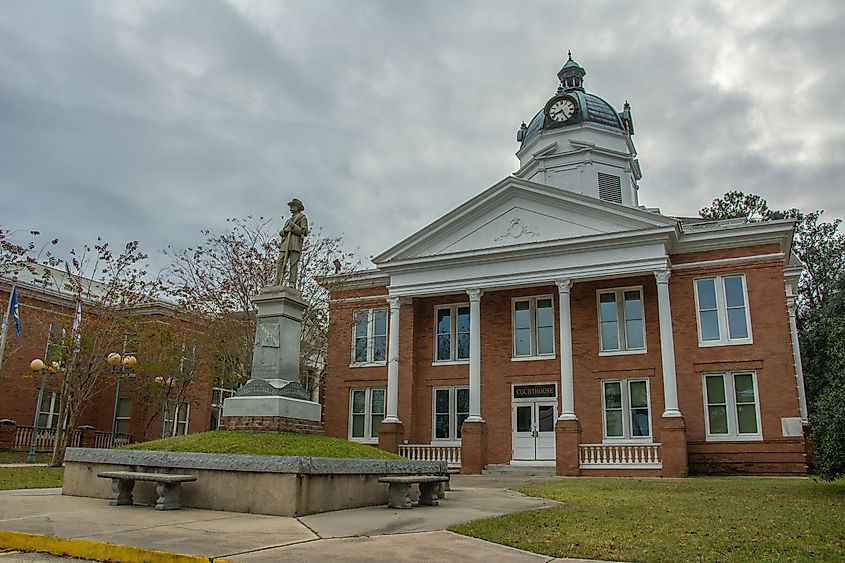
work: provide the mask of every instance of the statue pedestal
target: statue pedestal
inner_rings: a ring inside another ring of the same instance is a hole
[[[296,289],[285,286],[267,286],[257,295],[252,298],[258,309],[251,379],[232,397],[224,400],[221,427],[234,430],[292,431],[303,430],[314,434],[317,426],[322,434],[321,413],[321,404],[311,401],[301,381],[299,367],[301,326],[304,310],[310,305]]]

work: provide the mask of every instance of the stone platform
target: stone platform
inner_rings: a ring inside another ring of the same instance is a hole
[[[109,481],[95,477],[101,471],[130,471],[184,473],[197,474],[197,482],[182,485],[181,500],[184,507],[284,516],[299,516],[337,510],[386,504],[388,497],[387,486],[377,481],[383,475],[446,474],[447,462],[307,457],[244,455],[81,448],[68,448],[65,458],[63,494],[67,495],[110,499],[112,494]],[[134,491],[136,503],[154,505],[157,497],[154,484],[138,482]]]

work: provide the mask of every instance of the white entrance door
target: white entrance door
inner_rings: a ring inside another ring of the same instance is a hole
[[[557,416],[556,411],[556,402],[552,401],[534,401],[514,403],[512,416],[513,432],[513,459],[525,461],[555,460],[555,436],[554,427]]]

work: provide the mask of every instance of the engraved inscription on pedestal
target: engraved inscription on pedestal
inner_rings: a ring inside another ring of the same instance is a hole
[[[261,379],[252,379],[245,385],[236,392],[235,397],[278,396],[309,400],[310,398],[306,390],[299,382],[295,382],[280,380],[274,380],[270,381]]]
[[[280,348],[280,327],[279,323],[266,322],[258,324],[259,339],[259,346],[265,347]]]

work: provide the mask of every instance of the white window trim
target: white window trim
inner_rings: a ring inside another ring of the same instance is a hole
[[[597,324],[599,349],[598,356],[612,356],[642,354],[646,354],[648,351],[644,295],[643,286],[625,286],[627,287],[609,288],[596,290]],[[624,341],[625,347],[617,350],[602,350],[601,315],[601,294],[612,293],[616,295],[617,315],[617,335],[620,346]],[[627,348],[628,339],[624,308],[624,293],[627,291],[638,291],[640,295],[641,312],[643,331],[643,348]]]
[[[39,405],[39,430],[42,431],[46,429],[52,429],[54,419],[57,419],[59,414],[60,398],[60,393],[56,391],[45,390],[45,394],[50,392],[50,405],[48,411],[41,410],[43,403]],[[46,423],[42,426],[40,422],[41,415],[46,415]],[[62,428],[66,427],[66,421]]]
[[[352,319],[350,356],[350,367],[362,367],[385,366],[387,358],[387,340],[389,336],[389,317],[387,309],[383,307],[375,307],[367,309],[359,309],[353,310]],[[374,326],[375,328],[374,315],[375,311],[385,311],[385,325],[386,329],[385,338],[385,360],[375,361],[372,360],[374,353]],[[367,361],[360,362],[356,362],[355,358],[356,346],[356,318],[357,314],[364,311],[367,311]]]
[[[175,399],[167,401],[168,405],[165,406],[165,417],[164,415],[165,430],[169,436],[187,435],[189,433],[190,413],[190,403],[186,402],[176,403]],[[184,406],[187,410],[184,422],[178,420],[181,411]],[[168,407],[171,402],[175,409],[173,413],[170,413]],[[184,424],[184,432],[179,433],[179,427]],[[167,414],[171,414],[171,418],[168,418]],[[173,424],[175,418],[177,422]]]
[[[693,279],[698,336],[698,347],[706,347],[753,344],[753,337],[750,312],[750,307],[745,274],[741,273],[719,274],[698,276]],[[746,316],[746,324],[748,331],[748,337],[731,339],[729,335],[726,300],[723,277],[741,277]],[[702,341],[702,333],[698,286],[698,281],[704,279],[715,279],[717,313],[720,336],[719,340]]]
[[[130,397],[118,397],[118,405],[122,401],[129,401],[130,408],[129,411],[130,412],[129,416],[119,416],[119,407],[117,410],[118,414],[115,418],[115,425],[116,433],[120,433],[116,430],[120,425],[120,421],[127,421],[127,428],[129,429],[131,426],[132,400]],[[128,430],[125,434],[129,434]]]
[[[457,437],[457,391],[460,389],[470,390],[468,386],[457,385],[459,386],[441,386],[433,387],[431,396],[432,398],[431,423],[431,443],[439,445],[461,445],[461,439]],[[450,428],[450,438],[436,438],[436,418],[437,414],[436,407],[436,392],[439,390],[449,390],[449,406]]]
[[[603,442],[608,444],[617,443],[635,444],[648,443],[653,443],[653,434],[654,426],[652,412],[653,414],[650,391],[650,382],[649,378],[641,378],[636,377],[624,379],[609,379],[601,380],[601,400],[602,422],[602,432]],[[642,382],[646,382],[647,400],[649,415],[649,435],[634,437],[631,434],[631,423],[630,419],[631,413],[629,384],[632,382]],[[606,383],[619,383],[622,391],[622,409],[623,437],[607,437],[607,430],[605,388]]]
[[[348,408],[348,439],[355,442],[369,444],[378,444],[378,437],[372,437],[372,393],[375,389],[384,391],[385,412],[386,410],[386,387],[354,387],[349,389]],[[365,391],[364,430],[364,437],[352,437],[353,423],[353,397],[355,391]],[[386,412],[381,416],[386,417]]]
[[[234,396],[235,390],[221,387],[212,387],[212,395],[211,408],[212,414],[217,413],[216,419],[217,425],[215,428],[211,428],[211,430],[216,430],[220,428],[221,419],[222,419],[223,406],[225,399]],[[219,403],[214,403],[214,391],[220,391],[220,399]]]
[[[556,358],[556,347],[555,336],[556,332],[555,311],[555,303],[553,295],[538,295],[534,296],[515,297],[511,299],[511,320],[512,354],[511,361],[524,361],[547,360]],[[543,299],[551,300],[552,306],[552,353],[538,354],[536,350],[537,337],[536,302]],[[525,356],[516,356],[516,350],[515,331],[516,319],[515,321],[516,311],[515,306],[517,302],[523,301],[529,301],[530,328],[529,335],[529,346],[532,354]]]
[[[704,407],[704,417],[706,437],[707,442],[728,442],[763,441],[761,417],[761,409],[756,371],[750,370],[737,370],[735,371],[713,372],[703,373],[701,379]],[[751,374],[754,387],[755,409],[757,420],[757,434],[739,434],[738,429],[734,376]],[[711,435],[709,424],[708,401],[706,383],[707,376],[719,376],[723,377],[725,390],[727,418],[729,434],[721,434]]]
[[[453,365],[465,365],[469,363],[469,358],[463,359],[457,359],[457,310],[464,307],[469,308],[470,306],[468,302],[463,303],[443,304],[434,306],[433,329],[433,357],[432,366]],[[437,314],[439,310],[450,309],[450,359],[446,360],[437,360],[438,344],[438,337]]]

